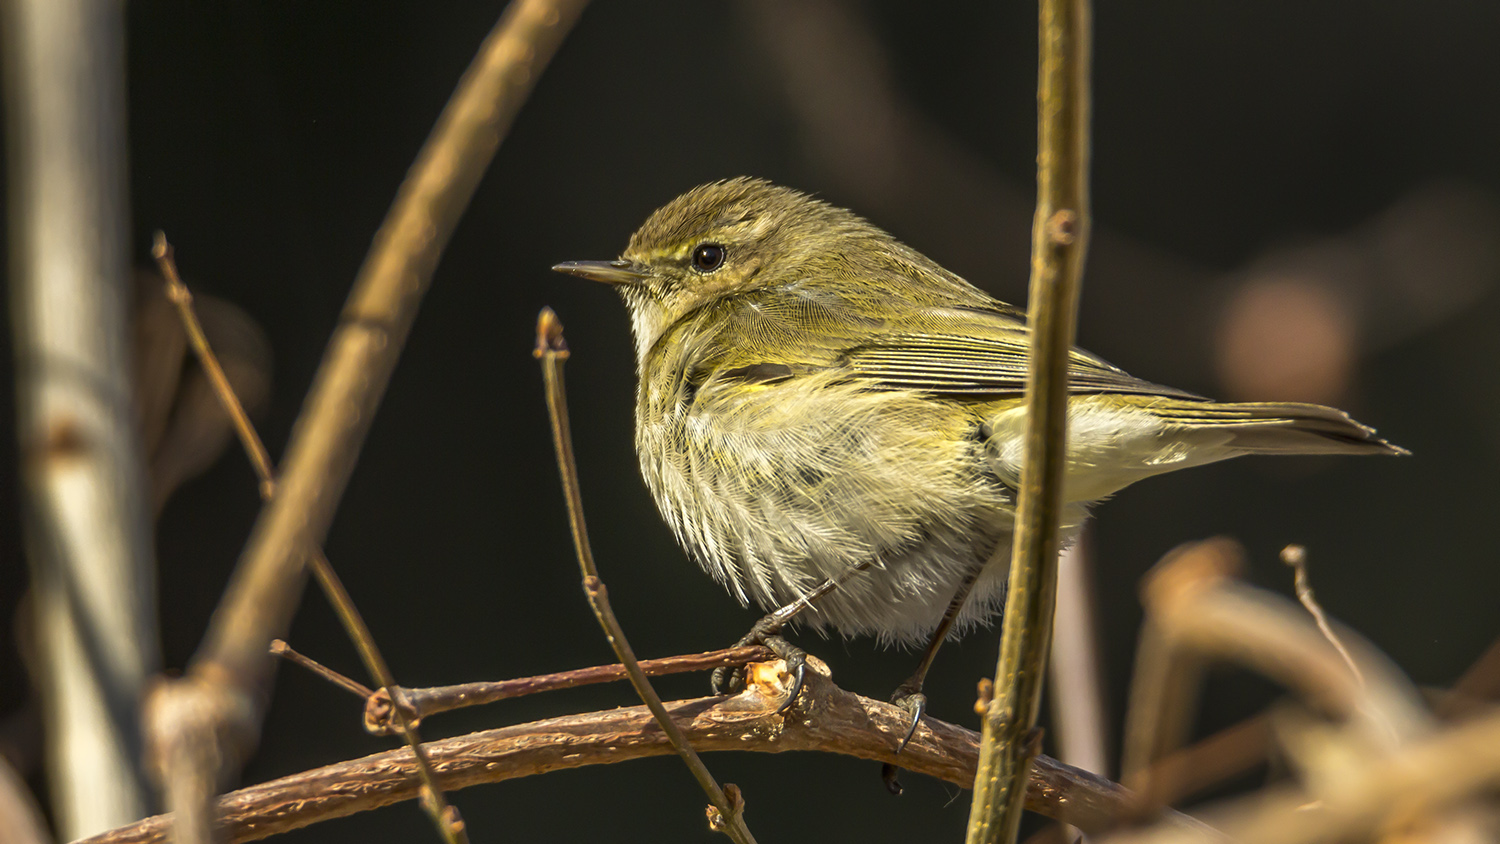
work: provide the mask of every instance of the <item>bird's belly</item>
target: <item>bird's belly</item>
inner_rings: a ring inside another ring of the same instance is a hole
[[[830,626],[847,635],[870,634],[893,641],[917,641],[936,625],[962,578],[1007,547],[1014,516],[1006,489],[984,468],[983,443],[972,435],[978,423],[954,405],[935,405],[913,393],[863,391],[830,381],[807,379],[730,392],[702,391],[694,401],[657,414],[644,406],[638,414],[637,446],[644,475],[665,518],[698,563],[740,599],[771,609],[797,599],[824,581],[861,565],[869,568],[820,601],[805,619],[816,627]],[[992,613],[1003,589],[1004,559],[987,571],[963,620],[972,622]]]

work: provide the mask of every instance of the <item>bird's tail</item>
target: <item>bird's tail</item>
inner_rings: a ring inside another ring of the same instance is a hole
[[[1218,403],[1171,400],[1166,407],[1158,406],[1155,411],[1166,419],[1207,433],[1211,431],[1228,435],[1227,447],[1242,454],[1374,454],[1407,455],[1408,451],[1377,436],[1375,430],[1354,420],[1345,412],[1320,405],[1284,402],[1250,403]]]

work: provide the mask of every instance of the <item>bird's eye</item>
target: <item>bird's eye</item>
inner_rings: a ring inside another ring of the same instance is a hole
[[[694,250],[692,256],[693,265],[699,272],[708,273],[713,272],[723,265],[726,257],[726,251],[723,246],[711,243],[705,243],[697,246]]]

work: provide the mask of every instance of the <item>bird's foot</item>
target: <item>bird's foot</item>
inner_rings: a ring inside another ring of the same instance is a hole
[[[792,678],[791,686],[786,699],[777,710],[777,714],[782,714],[794,705],[804,685],[807,653],[779,635],[782,625],[774,616],[767,616],[755,624],[747,635],[740,639],[736,647],[759,645],[769,648],[775,655],[786,663],[788,672]],[[714,670],[711,683],[714,695],[734,695],[745,688],[745,669],[741,667],[721,667]]]
[[[899,686],[892,696],[891,702],[907,712],[909,716],[909,725],[896,751],[897,754],[901,753],[911,740],[925,712],[927,699],[921,690],[921,685],[909,681]],[[882,779],[891,795],[901,795],[903,788],[898,779],[899,770],[894,764],[885,763],[882,768]]]

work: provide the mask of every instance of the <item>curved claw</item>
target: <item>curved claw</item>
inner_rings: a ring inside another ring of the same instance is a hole
[[[779,715],[784,714],[794,706],[804,686],[806,665],[805,659],[795,660],[795,665],[788,665],[792,672],[792,681],[790,689],[785,700],[777,709],[775,714]]]
[[[896,750],[898,754],[902,752],[912,739],[925,712],[926,704],[926,696],[920,693],[916,693],[903,698],[897,702],[900,707],[907,710],[911,715],[911,719],[905,735]]]

